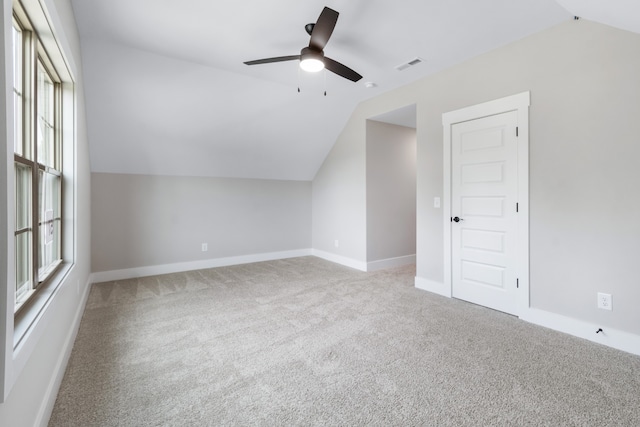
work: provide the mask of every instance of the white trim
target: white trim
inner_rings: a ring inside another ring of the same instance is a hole
[[[17,374],[16,378],[25,366],[50,322],[46,320],[49,315],[48,310],[52,308],[63,289],[70,283],[74,266],[73,264],[65,265],[57,272],[52,277],[53,286],[47,289],[41,291],[44,302],[40,305],[29,307],[22,320],[19,324],[13,323],[14,332],[13,337],[13,368]]]
[[[529,271],[530,266],[529,241],[529,228],[530,224],[529,211],[529,115],[530,95],[529,91],[521,94],[521,98],[513,101],[519,103],[517,111],[518,115],[518,119],[519,137],[517,138],[518,150],[518,198],[519,212],[517,218],[518,236],[517,261],[517,276],[519,280],[519,299],[518,303],[520,314],[529,309],[530,305],[530,294]]]
[[[160,265],[139,267],[127,269],[98,272],[95,272],[91,275],[93,283],[103,282],[174,273],[242,264],[298,257],[313,255],[311,249],[296,250],[277,252],[254,254],[197,261]]]
[[[338,255],[316,249],[312,249],[311,255],[339,264],[355,269],[365,272],[367,271],[367,263],[362,261],[358,261],[353,259]]]
[[[302,249],[289,251],[255,254],[181,263],[139,267],[127,269],[97,272],[91,273],[90,283],[96,283],[173,273],[242,264],[307,256],[314,256],[355,269],[366,272],[368,267],[367,263],[316,249]],[[383,263],[388,263],[388,267],[410,264],[415,262],[415,255],[387,260],[377,261]]]
[[[43,28],[45,32],[53,32],[53,40],[49,41],[45,36],[42,42],[49,51],[52,47],[47,45],[54,42],[58,47],[65,64],[65,69],[70,75],[70,80],[76,81],[75,76],[78,75],[76,62],[66,33],[64,30],[65,28],[59,15],[54,0],[38,0],[39,5],[44,14],[45,22],[42,22],[37,16],[37,23],[33,22],[36,28],[41,34]],[[24,7],[28,8],[27,12],[33,21],[33,14],[30,8],[31,2],[25,2]],[[58,70],[61,64],[56,64],[56,71],[62,72]]]
[[[73,322],[70,326],[66,339],[65,339],[62,352],[58,356],[50,381],[45,391],[45,394],[37,413],[34,425],[46,427],[54,407],[58,392],[64,376],[79,329],[91,288],[91,281],[89,276],[89,279],[84,287],[84,291],[80,303],[77,307]]]
[[[530,92],[526,91],[518,94],[466,107],[453,111],[442,114],[442,121],[443,125],[450,125],[478,118],[480,118],[515,110],[527,109],[530,104]]]
[[[415,287],[419,289],[437,294],[446,297],[451,298],[451,287],[446,285],[442,282],[438,282],[431,280],[419,277],[415,277]]]
[[[593,323],[549,312],[543,310],[530,308],[522,313],[520,317],[524,321],[578,337],[636,355],[640,355],[640,336]],[[603,332],[597,333],[595,332],[602,327]]]
[[[451,231],[451,139],[451,124],[445,124],[445,116],[443,113],[443,193],[441,206],[443,211],[443,230],[444,236],[443,240],[444,276],[444,280],[443,284],[447,289],[448,296],[452,298],[452,260],[451,256],[452,252]]]
[[[528,309],[530,303],[529,278],[529,128],[528,124],[530,99],[529,91],[442,114],[443,132],[443,224],[444,242],[443,246],[444,254],[444,286],[448,288],[448,296],[452,295],[452,270],[451,216],[451,127],[455,124],[466,121],[517,110],[519,134],[518,142],[518,198],[519,208],[518,223],[517,276],[519,280],[519,291],[518,306],[515,311],[520,315]]]
[[[370,272],[408,265],[416,263],[416,255],[416,254],[399,257],[391,258],[368,262],[367,264],[366,271]]]

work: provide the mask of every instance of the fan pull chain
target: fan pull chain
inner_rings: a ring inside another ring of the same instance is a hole
[[[327,76],[326,67],[323,72],[324,76],[324,88],[325,86],[324,95],[326,98],[327,94]]]

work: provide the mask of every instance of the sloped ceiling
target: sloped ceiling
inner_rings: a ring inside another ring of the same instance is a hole
[[[559,4],[576,16],[608,25],[629,31],[640,33],[640,2],[636,0],[557,0]]]
[[[459,0],[453,1],[419,0],[310,0],[250,0],[236,1],[184,0],[72,0],[82,42],[85,91],[92,171],[98,172],[307,180],[312,179],[353,111],[359,102],[572,18],[573,14],[561,6],[581,8],[586,2],[567,0]],[[242,61],[267,57],[297,54],[309,41],[303,25],[314,22],[325,5],[341,12],[334,32],[324,53],[354,69],[365,77],[356,84],[328,72],[309,74],[300,71],[296,61],[248,67]],[[425,62],[399,72],[394,67],[420,56]],[[366,88],[364,82],[375,82],[376,88]]]

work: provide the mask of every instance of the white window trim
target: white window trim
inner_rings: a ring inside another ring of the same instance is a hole
[[[62,83],[63,123],[62,145],[65,152],[62,165],[65,190],[62,203],[65,211],[62,255],[66,263],[52,278],[59,284],[53,286],[47,295],[43,295],[44,303],[24,316],[25,324],[16,329],[14,322],[15,286],[11,286],[15,281],[15,256],[12,236],[15,220],[14,203],[7,203],[7,210],[0,212],[0,241],[6,242],[0,246],[0,271],[6,284],[6,292],[0,292],[0,378],[0,402],[4,402],[44,333],[48,323],[49,309],[62,289],[61,285],[73,269],[76,256],[77,181],[76,144],[76,95],[73,84]],[[47,52],[60,52],[62,56],[52,55],[51,59],[63,82],[76,82],[77,66],[71,54],[71,49],[53,0],[21,0],[21,4],[37,33],[53,35],[53,37],[40,37]],[[4,33],[4,83],[3,87],[5,103],[3,110],[0,106],[0,131],[5,137],[5,141],[13,141],[13,113],[12,98],[6,96],[11,83],[13,69],[12,56],[5,54],[12,51],[11,31],[13,15],[11,1],[4,0],[2,14]],[[5,150],[0,151],[0,161],[5,163],[6,175],[0,176],[0,196],[7,201],[14,201],[13,144],[6,143]]]

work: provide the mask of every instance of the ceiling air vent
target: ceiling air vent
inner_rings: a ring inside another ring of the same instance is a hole
[[[408,69],[408,68],[419,64],[423,62],[422,58],[417,57],[413,59],[406,63],[404,63],[395,67],[397,71],[402,71]]]

